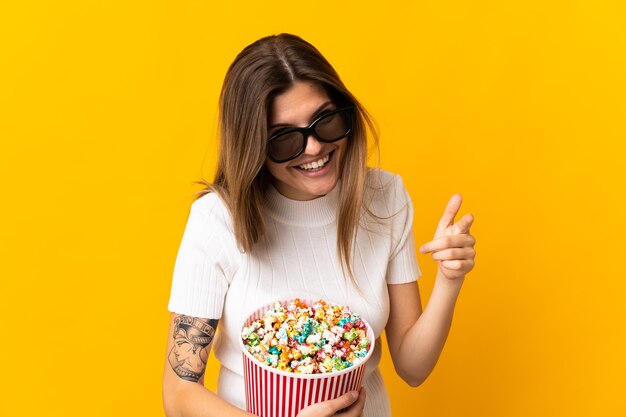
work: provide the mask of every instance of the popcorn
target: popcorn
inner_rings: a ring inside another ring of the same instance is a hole
[[[322,300],[318,300],[309,307],[298,298],[283,304],[277,302],[265,313],[264,317],[243,328],[241,335],[244,346],[254,358],[268,366],[284,371],[305,374],[327,373],[339,371],[362,363],[372,344],[366,335],[367,327],[358,315],[352,312],[348,306],[331,305]]]

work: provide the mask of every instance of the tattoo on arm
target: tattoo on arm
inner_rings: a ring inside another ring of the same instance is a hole
[[[167,359],[175,373],[182,379],[194,382],[198,382],[204,373],[209,354],[209,351],[219,320],[215,319],[203,319],[182,315],[176,315],[174,332],[173,336],[174,340],[174,345]]]

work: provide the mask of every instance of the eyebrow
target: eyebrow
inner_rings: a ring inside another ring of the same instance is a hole
[[[320,105],[313,113],[313,116],[312,116],[310,121],[312,122],[315,118],[317,118],[320,112],[326,108],[329,105],[334,103],[330,100],[328,100]],[[268,127],[268,130],[270,130],[277,127],[292,126],[292,125],[284,123],[276,123],[278,124],[273,124]]]

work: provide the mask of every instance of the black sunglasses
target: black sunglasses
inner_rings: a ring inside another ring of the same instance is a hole
[[[277,163],[281,163],[289,161],[296,158],[303,153],[306,148],[309,136],[313,135],[318,140],[322,142],[329,143],[337,141],[346,137],[352,132],[354,105],[349,106],[327,112],[321,115],[316,119],[306,128],[288,128],[284,130],[280,130],[269,138],[267,146],[268,157],[273,161]]]

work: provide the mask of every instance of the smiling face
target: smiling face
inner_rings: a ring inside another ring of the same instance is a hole
[[[293,160],[282,163],[276,163],[267,158],[265,164],[272,177],[274,185],[281,194],[288,198],[296,200],[310,200],[328,194],[336,186],[341,174],[342,159],[346,152],[348,137],[332,143],[319,142],[314,136],[310,136],[307,141],[307,145],[303,153]],[[274,98],[271,107],[270,119],[268,123],[268,138],[280,129],[287,127],[306,127],[323,112],[333,110],[337,108],[322,87],[312,82],[297,81],[290,89]]]

